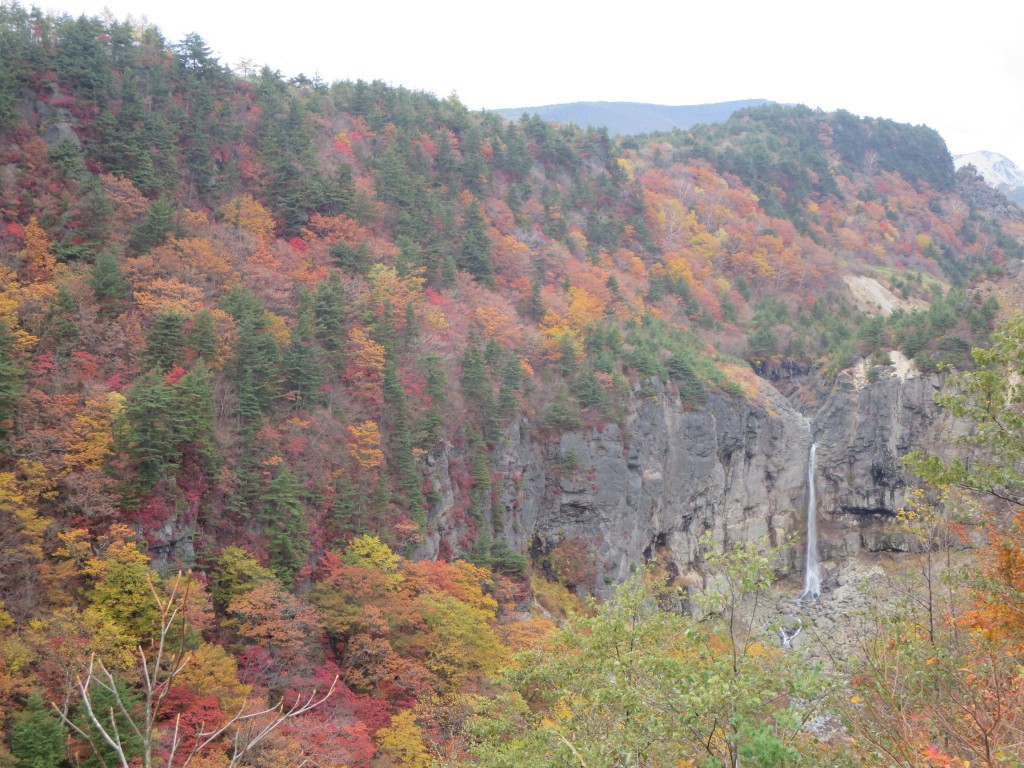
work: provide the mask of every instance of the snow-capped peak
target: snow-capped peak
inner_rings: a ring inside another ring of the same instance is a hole
[[[957,169],[968,164],[973,165],[978,172],[990,186],[1006,191],[1007,188],[1012,189],[1024,186],[1024,172],[1010,160],[1001,154],[983,150],[971,153],[953,156],[954,164]]]

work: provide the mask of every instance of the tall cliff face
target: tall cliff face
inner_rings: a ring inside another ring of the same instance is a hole
[[[714,393],[699,407],[687,406],[656,380],[635,393],[631,414],[623,427],[613,424],[563,433],[556,441],[544,442],[525,419],[513,422],[497,452],[497,508],[504,512],[494,522],[499,535],[516,551],[542,556],[563,541],[572,541],[593,554],[597,564],[595,583],[580,586],[602,595],[655,552],[669,559],[680,574],[701,568],[700,540],[708,530],[717,544],[766,538],[775,546],[788,544],[782,569],[801,569],[806,521],[806,471],[812,437],[818,443],[817,472],[823,554],[826,558],[900,546],[889,524],[902,502],[909,480],[897,462],[913,446],[936,446],[954,430],[932,402],[939,378],[908,375],[893,368],[880,368],[872,379],[845,372],[829,385],[818,385],[817,406],[805,408],[811,419],[762,379],[753,398]],[[446,454],[433,458],[432,475],[440,503],[434,508],[424,554],[436,553],[445,539],[453,549],[465,535],[450,513],[456,507]]]
[[[817,467],[818,506],[826,555],[853,554],[861,550],[905,549],[905,545],[892,524],[915,480],[900,466],[900,459],[915,447],[933,451],[946,451],[958,435],[964,434],[968,426],[955,420],[936,406],[933,397],[943,384],[943,375],[916,375],[903,367],[876,368],[877,378],[868,382],[864,369],[842,372],[830,386],[819,389],[821,406],[813,413],[815,438],[819,445]]]

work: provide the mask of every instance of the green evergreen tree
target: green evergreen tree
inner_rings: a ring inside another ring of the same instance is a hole
[[[490,508],[491,486],[491,479],[489,465],[489,456],[486,443],[483,435],[479,429],[471,427],[468,434],[469,444],[469,464],[471,485],[470,498],[470,514],[481,529],[485,526],[485,515]]]
[[[312,323],[308,312],[302,312],[296,327],[291,333],[291,343],[286,351],[284,363],[290,391],[297,392],[299,405],[309,406],[315,402],[323,379],[312,343],[313,331]]]
[[[215,464],[213,386],[212,374],[204,361],[200,361],[172,387],[172,401],[175,418],[174,429],[178,451],[183,454],[187,451],[201,458],[211,467]]]
[[[24,392],[24,385],[22,379],[23,372],[21,366],[12,358],[13,337],[7,329],[5,324],[0,323],[0,440],[5,439],[12,429],[17,405]]]
[[[322,212],[326,215],[337,215],[345,213],[354,214],[354,207],[356,191],[353,172],[351,166],[347,164],[341,164],[337,169],[332,177],[324,181]]]
[[[34,19],[19,4],[4,4],[0,9],[0,61],[4,62],[4,66],[0,66],[0,130],[9,130],[22,119],[17,108],[25,75],[32,69],[32,54],[42,47],[35,43]]]
[[[334,493],[330,509],[328,533],[331,540],[341,540],[347,533],[365,533],[367,529],[364,515],[365,507],[362,495],[358,492],[348,474],[344,473],[337,478],[334,484]]]
[[[563,332],[558,336],[559,348],[559,369],[568,377],[573,377],[578,369],[577,357],[579,352],[575,338],[568,332]]]
[[[250,438],[264,426],[263,412],[259,398],[257,385],[253,379],[254,374],[252,370],[246,368],[237,382],[238,395],[235,412],[238,418],[240,426],[244,434]]]
[[[375,341],[383,346],[388,356],[393,357],[396,352],[397,344],[397,334],[392,315],[392,307],[390,299],[386,298],[381,312],[377,317],[373,325],[373,337]]]
[[[375,182],[378,198],[383,201],[396,204],[405,208],[412,208],[416,201],[416,185],[403,157],[397,146],[397,142],[393,142],[381,156],[378,164]]]
[[[489,413],[493,405],[493,394],[492,387],[485,363],[483,352],[479,345],[479,340],[474,334],[470,334],[462,360],[462,372],[461,383],[463,395],[472,415],[478,419]]]
[[[121,737],[121,744],[125,759],[131,764],[142,759],[145,749],[142,738],[133,727],[134,723],[120,711],[117,702],[122,702],[130,713],[141,705],[139,698],[121,679],[115,677],[116,695],[101,685],[93,685],[90,689],[90,701],[94,712],[109,714],[105,719],[113,718],[113,723]],[[76,713],[72,719],[76,726],[89,735],[95,751],[91,750],[77,763],[83,768],[109,768],[122,764],[117,752],[107,743],[91,723],[83,709]]]
[[[318,285],[313,300],[315,335],[321,346],[334,357],[338,357],[346,342],[345,327],[345,295],[339,272],[331,270],[327,279]],[[339,360],[332,360],[337,364]]]
[[[50,165],[68,180],[75,181],[84,180],[87,173],[82,149],[75,142],[66,139],[55,147],[51,147],[49,154]]]
[[[403,349],[408,349],[415,342],[419,335],[417,318],[412,300],[406,303],[404,318]]]
[[[513,419],[519,411],[519,400],[518,396],[521,392],[522,380],[522,370],[519,358],[511,354],[506,360],[502,367],[501,378],[498,400],[498,415],[500,419],[507,421]]]
[[[146,334],[146,348],[143,356],[147,365],[163,373],[182,363],[183,354],[186,344],[185,329],[185,317],[175,310],[162,310],[156,316],[150,329]]]
[[[66,728],[47,704],[40,693],[34,691],[29,697],[23,710],[14,717],[10,735],[11,754],[17,759],[19,768],[56,768],[63,763],[65,755]]]
[[[605,398],[603,389],[593,368],[587,365],[580,370],[571,387],[573,393],[583,407],[593,407],[603,405]]]
[[[180,236],[182,232],[178,218],[178,213],[168,199],[161,198],[151,202],[147,208],[144,219],[137,225],[129,242],[129,248],[134,252],[140,254],[145,253],[155,247],[164,243],[170,235]]]
[[[522,303],[522,311],[528,318],[538,322],[543,318],[546,310],[542,300],[541,293],[542,286],[540,277],[535,275],[531,280],[531,291],[529,297]]]
[[[90,278],[90,283],[100,307],[100,315],[108,318],[115,317],[125,311],[132,295],[131,287],[125,278],[121,270],[118,258],[110,252],[102,252],[96,258]]]
[[[56,48],[55,67],[61,81],[73,87],[81,100],[103,106],[109,98],[112,72],[110,51],[102,41],[106,34],[103,22],[98,18],[81,15],[77,17],[65,16],[57,20],[55,34],[60,43]]]
[[[250,519],[259,515],[263,498],[264,488],[262,473],[263,469],[262,461],[265,457],[265,453],[256,442],[254,430],[248,424],[243,425],[242,444],[239,457],[236,461],[232,475],[231,490],[225,506],[233,513],[245,519]]]
[[[216,139],[219,132],[216,110],[216,99],[209,79],[198,77],[189,81],[185,94],[188,106],[184,124],[187,143],[184,149],[186,180],[202,199],[210,199],[216,192],[222,182],[213,161],[211,149],[211,142]]]
[[[705,388],[697,372],[692,354],[676,351],[666,362],[666,370],[670,377],[679,386],[680,398],[687,403],[695,403],[702,402],[706,395]]]
[[[425,253],[421,245],[405,235],[396,237],[396,244],[399,249],[399,254],[396,260],[396,270],[400,276],[418,275],[425,267]]]
[[[398,379],[395,363],[389,359],[385,366],[382,385],[383,390],[385,425],[388,430],[387,438],[390,457],[389,466],[395,477],[403,496],[411,519],[422,527],[426,524],[422,490],[422,479],[416,465],[413,449],[414,443],[410,426],[405,392]]]
[[[115,211],[112,203],[97,176],[89,174],[84,177],[80,188],[81,197],[79,222],[76,235],[87,243],[89,254],[96,253],[108,239],[111,233],[111,224]]]
[[[244,410],[247,415],[252,415],[251,407],[255,403],[262,414],[269,408],[280,393],[282,378],[280,367],[280,357],[277,342],[268,330],[268,320],[262,302],[249,290],[236,286],[225,299],[225,308],[236,319],[237,339],[234,356],[228,368],[228,372],[239,388],[240,413]]]
[[[462,165],[462,178],[465,186],[476,194],[483,194],[490,175],[488,164],[482,152],[482,141],[479,129],[471,123],[460,137],[463,160]]]
[[[770,327],[763,325],[758,325],[750,335],[748,339],[748,355],[752,357],[759,358],[770,357],[777,353],[777,337]]]
[[[219,347],[219,341],[216,329],[214,317],[211,311],[204,308],[195,317],[187,333],[187,344],[196,354],[197,358],[204,361],[208,364],[213,363],[217,358]]]
[[[171,392],[159,372],[151,370],[141,376],[127,389],[124,416],[125,427],[121,432],[124,451],[129,455],[136,470],[138,490],[145,492],[152,488],[163,475],[174,455],[175,438],[173,406]]]
[[[287,465],[282,464],[265,492],[262,502],[262,518],[268,542],[271,569],[286,586],[291,586],[299,569],[304,565],[310,550],[304,506],[300,496],[301,488]]]
[[[341,269],[352,273],[366,275],[371,265],[368,242],[364,241],[357,247],[353,246],[346,242],[342,241],[331,246],[329,253],[335,265]]]
[[[79,308],[78,302],[64,283],[57,287],[57,292],[51,303],[46,320],[45,336],[52,344],[54,348],[62,352],[66,352],[73,348],[79,337],[79,329],[77,319]]]
[[[152,197],[160,192],[160,183],[155,170],[151,149],[153,144],[150,128],[150,113],[145,108],[136,75],[132,69],[124,71],[119,84],[120,107],[113,121],[105,120],[102,126],[106,129],[100,136],[100,144],[97,148],[102,162],[111,174],[128,177],[143,194]]]
[[[419,444],[427,450],[433,450],[442,436],[443,421],[442,408],[447,401],[447,378],[442,367],[442,362],[439,356],[433,355],[426,358],[421,366],[426,369],[426,382],[424,391],[430,399],[430,407],[419,427]]]
[[[489,287],[493,288],[495,284],[495,275],[491,255],[492,246],[486,227],[486,222],[480,205],[475,200],[466,208],[464,216],[462,244],[459,253],[458,266],[475,276],[480,282]]]
[[[155,369],[143,374],[126,392],[125,410],[117,430],[121,449],[128,455],[136,471],[136,490],[141,493],[148,492],[161,478],[174,473],[186,455],[195,456],[212,465],[214,454],[212,377],[201,360],[194,369],[174,383],[170,383]]]

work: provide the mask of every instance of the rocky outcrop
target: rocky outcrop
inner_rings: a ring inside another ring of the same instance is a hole
[[[757,391],[742,395],[713,392],[700,407],[683,403],[674,390],[653,379],[635,391],[630,414],[623,424],[605,424],[550,436],[521,418],[512,423],[494,454],[492,468],[498,480],[488,526],[515,551],[542,558],[561,542],[575,542],[577,551],[591,552],[597,565],[593,584],[577,585],[601,595],[656,552],[680,574],[701,570],[701,538],[709,531],[715,544],[763,539],[785,550],[780,572],[801,570],[806,526],[806,472],[812,435],[817,444],[817,481],[822,557],[833,558],[858,552],[901,548],[890,523],[912,482],[898,462],[911,447],[937,445],[956,430],[932,402],[941,381],[937,376],[917,376],[905,366],[844,373],[828,384],[818,383],[815,404],[803,406],[810,419],[764,380],[754,379]],[[436,499],[422,556],[465,549],[467,536],[451,474],[452,449],[448,447],[430,459]]]
[[[701,407],[688,406],[658,380],[651,380],[635,393],[631,414],[624,425],[608,424],[564,433],[547,443],[524,420],[515,421],[496,452],[496,475],[501,479],[497,495],[502,535],[514,550],[542,554],[567,539],[582,544],[597,559],[596,583],[580,587],[603,594],[657,550],[667,555],[680,572],[700,566],[699,541],[708,530],[719,545],[733,541],[766,538],[780,545],[800,535],[810,432],[806,420],[786,399],[765,383],[753,399],[713,392]],[[447,528],[457,507],[454,496],[443,493],[451,487],[446,458],[433,458],[434,486],[442,498],[431,517],[427,549],[438,550],[454,533]],[[797,565],[799,547],[794,547],[790,565]]]
[[[762,388],[762,402],[751,402],[736,395],[712,394],[704,406],[690,409],[656,383],[647,386],[650,394],[638,400],[624,431],[615,426],[564,434],[558,447],[561,454],[572,454],[576,467],[562,473],[540,510],[534,536],[543,549],[565,539],[592,541],[600,568],[597,590],[624,578],[637,565],[660,549],[681,572],[698,566],[701,560],[699,541],[708,531],[718,546],[735,541],[766,538],[778,546],[796,536],[805,489],[804,472],[811,435],[805,420],[787,401],[767,385]]]
[[[821,405],[812,415],[817,446],[817,495],[823,554],[826,558],[862,552],[905,548],[901,536],[891,523],[905,501],[906,493],[915,487],[914,478],[901,466],[901,458],[913,449],[940,450],[950,445],[953,438],[967,429],[946,414],[933,401],[944,380],[940,374],[918,375],[911,369],[890,366],[871,369],[869,377],[859,370],[841,372],[830,386],[821,388]]]

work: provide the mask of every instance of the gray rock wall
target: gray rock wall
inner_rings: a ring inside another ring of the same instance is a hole
[[[823,557],[850,555],[862,550],[899,549],[890,525],[911,481],[899,467],[899,458],[914,446],[935,446],[956,430],[932,403],[939,378],[914,376],[891,368],[878,370],[874,381],[844,373],[828,386],[818,385],[810,419],[765,381],[751,398],[712,392],[702,406],[689,406],[656,380],[635,394],[625,425],[607,424],[543,439],[525,419],[514,421],[493,457],[498,481],[496,532],[517,552],[544,555],[562,541],[575,540],[593,552],[597,563],[595,583],[580,588],[602,595],[655,552],[668,557],[679,574],[701,570],[700,540],[708,530],[717,545],[767,538],[773,546],[786,546],[780,572],[801,570],[806,522],[806,470],[812,436],[818,444],[816,472]],[[431,513],[429,538],[420,555],[436,556],[444,540],[451,551],[460,552],[460,527],[452,512],[460,507],[449,474],[448,450],[430,460],[434,486],[441,501]]]
[[[906,548],[891,523],[903,504],[908,491],[916,487],[915,479],[900,465],[900,459],[915,447],[936,452],[948,452],[955,437],[965,433],[968,425],[955,421],[934,404],[934,395],[942,387],[944,377],[936,374],[920,376],[889,367],[877,369],[878,378],[870,383],[855,372],[842,372],[831,386],[821,391],[822,404],[813,415],[815,438],[818,443],[817,486],[818,503],[826,556],[852,554],[862,550],[874,551]]]

